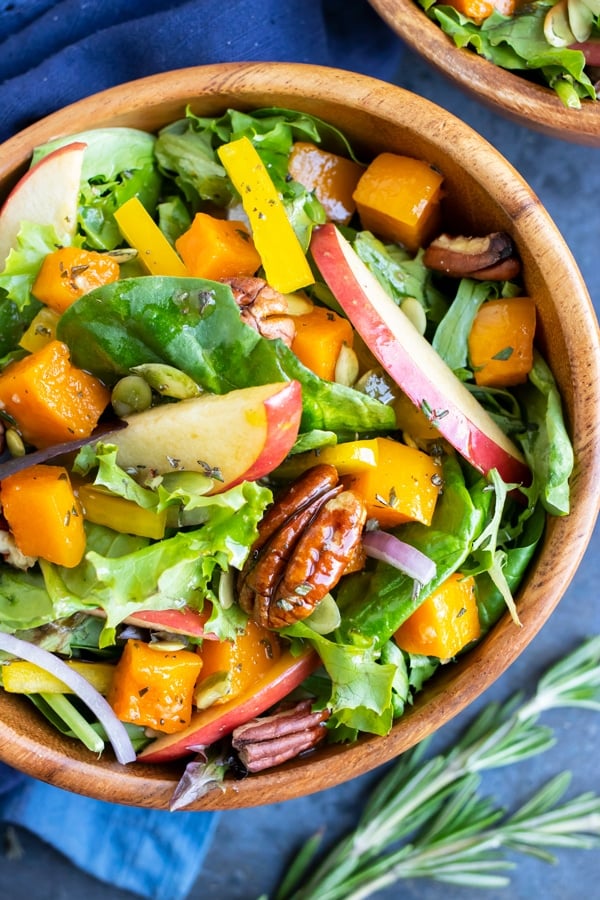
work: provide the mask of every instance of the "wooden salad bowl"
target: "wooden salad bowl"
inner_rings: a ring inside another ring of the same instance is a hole
[[[429,19],[421,7],[413,0],[369,0],[374,9],[406,45],[468,94],[499,113],[520,124],[553,137],[584,145],[600,146],[600,102],[582,101],[581,109],[567,109],[552,89],[534,83],[518,73],[502,69],[468,48],[458,48],[436,23]]]
[[[572,480],[572,511],[569,516],[550,520],[539,552],[517,597],[521,629],[506,614],[485,638],[456,664],[447,665],[434,677],[387,737],[364,737],[354,744],[330,746],[306,757],[240,781],[227,781],[225,791],[215,791],[191,807],[201,810],[246,807],[282,801],[326,789],[367,772],[401,754],[454,717],[494,683],[529,644],[556,607],[574,575],[591,536],[598,511],[598,484],[600,480],[600,349],[596,319],[586,288],[568,247],[536,196],[510,164],[471,128],[432,103],[395,86],[350,72],[300,64],[268,63],[232,63],[172,71],[115,87],[62,109],[22,131],[0,147],[0,196],[4,196],[28,165],[33,147],[52,138],[100,126],[131,126],[153,131],[183,115],[188,104],[199,115],[216,115],[229,107],[247,109],[270,106],[294,108],[321,117],[344,131],[364,159],[386,149],[427,160],[444,173],[446,222],[457,233],[509,231],[522,258],[526,291],[536,299],[540,345],[558,380],[577,460]],[[16,768],[63,788],[104,800],[145,807],[167,808],[183,765],[118,764],[108,750],[100,761],[76,741],[62,738],[26,701],[0,692],[0,758]]]

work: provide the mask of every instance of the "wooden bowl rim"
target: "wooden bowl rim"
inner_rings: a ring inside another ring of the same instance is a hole
[[[303,760],[236,782],[228,782],[225,792],[215,791],[189,808],[201,810],[248,807],[291,799],[334,786],[369,771],[399,755],[463,710],[507,669],[544,624],[571,581],[592,534],[600,500],[597,489],[600,477],[600,429],[595,420],[600,398],[600,346],[595,315],[582,278],[565,243],[546,211],[521,177],[497,151],[467,125],[434,104],[403,89],[356,73],[311,64],[261,63],[225,63],[166,72],[103,91],[60,110],[30,126],[0,146],[0,184],[6,188],[26,164],[34,146],[53,137],[127,120],[130,113],[150,112],[158,121],[176,106],[182,112],[188,100],[228,98],[242,92],[241,107],[258,106],[257,97],[284,93],[291,107],[302,109],[325,98],[342,107],[366,110],[382,122],[401,122],[404,129],[422,130],[433,147],[446,148],[450,126],[455,150],[471,160],[468,177],[490,185],[489,193],[495,205],[505,211],[507,184],[511,191],[510,213],[555,277],[562,277],[569,286],[568,297],[556,300],[573,314],[564,319],[571,343],[587,363],[581,392],[575,395],[573,412],[578,432],[578,467],[574,487],[575,511],[568,517],[550,521],[546,540],[555,548],[570,547],[569,554],[560,567],[552,560],[534,565],[520,594],[536,597],[534,616],[525,602],[522,629],[515,629],[507,615],[466,658],[441,672],[386,738],[367,736],[349,746],[333,746]],[[181,771],[181,764],[166,766],[140,765],[124,767],[109,758],[98,760],[74,742],[64,741],[48,732],[48,744],[42,743],[29,730],[26,701],[0,697],[3,736],[0,758],[24,772],[74,792],[109,801],[145,807],[167,808]]]
[[[412,50],[448,79],[457,84],[468,94],[499,113],[529,128],[556,138],[583,145],[600,146],[600,101],[583,101],[580,109],[566,108],[552,89],[529,81],[523,76],[501,68],[470,49],[457,47],[449,36],[417,5],[416,0],[368,0],[373,8]]]

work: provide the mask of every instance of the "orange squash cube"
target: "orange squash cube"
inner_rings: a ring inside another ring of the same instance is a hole
[[[240,221],[220,219],[205,213],[197,213],[189,229],[176,240],[176,248],[191,276],[215,280],[239,276],[252,276],[261,267],[261,259],[246,225]]]
[[[377,438],[372,441],[377,444],[377,465],[342,478],[345,486],[359,494],[366,503],[368,518],[376,519],[382,528],[391,527],[413,520],[430,526],[438,497],[441,481],[439,465],[429,454],[388,438]]]
[[[6,477],[0,484],[0,500],[2,511],[19,550],[26,556],[45,559],[50,562],[67,567],[74,567],[80,562],[85,552],[86,540],[83,516],[78,500],[74,493],[67,470],[60,466],[37,464]]]
[[[169,734],[173,734],[186,728],[191,718],[194,686],[202,667],[202,660],[197,653],[186,649],[174,650],[163,650],[138,640],[128,640],[117,665],[107,699],[114,712],[121,721],[148,727]]]
[[[352,347],[353,340],[353,330],[349,321],[328,308],[315,306],[311,312],[294,317],[296,330],[291,349],[304,365],[323,379],[333,381],[335,377],[335,368],[343,344]]]
[[[276,634],[251,620],[249,620],[244,631],[231,641],[205,640],[200,651],[203,665],[202,677],[197,686],[196,693],[196,703],[202,708],[209,705],[217,705],[226,703],[248,690],[264,676],[268,673],[281,656],[281,645]]]
[[[429,241],[440,227],[440,204],[443,176],[428,163],[409,157],[386,152],[377,156],[361,176],[353,195],[363,228],[372,232],[382,240],[401,243],[413,253]]]
[[[76,299],[96,288],[118,280],[120,273],[119,263],[106,254],[71,246],[66,246],[48,254],[42,263],[31,291],[34,297],[59,314],[63,313]]]
[[[536,322],[536,310],[534,301],[528,297],[514,297],[487,301],[480,307],[474,320],[468,340],[469,357],[473,368],[475,381],[478,385],[496,387],[511,386],[525,382],[533,364],[533,350]]]
[[[395,633],[394,640],[400,648],[410,653],[436,657],[442,660],[449,660],[462,650],[466,645],[480,637],[481,632],[475,592],[475,581],[473,577],[454,573],[441,584],[412,614]]]
[[[504,15],[509,16],[514,13],[516,6],[515,0],[444,0],[447,4],[479,25],[486,19],[496,10]]]
[[[313,191],[325,210],[328,219],[339,224],[348,224],[356,209],[353,193],[365,167],[349,159],[322,149],[313,143],[299,141],[293,144],[288,163],[288,170],[293,179],[301,184],[309,191]]]
[[[110,392],[96,377],[73,366],[70,361],[69,348],[63,342],[52,340],[36,351],[20,360],[9,364],[0,375],[0,407],[13,417],[25,441],[38,448],[89,436],[95,427],[101,414],[110,401]]]

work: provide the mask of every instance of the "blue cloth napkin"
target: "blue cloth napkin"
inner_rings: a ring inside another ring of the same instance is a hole
[[[125,81],[171,69],[217,62],[266,60],[308,62],[350,69],[383,78],[392,78],[398,66],[401,44],[365,0],[200,0],[181,2],[174,0],[102,0],[101,4],[74,0],[21,0],[2,12],[0,22],[0,88],[0,141],[46,114],[80,98]]]
[[[62,106],[122,82],[168,70],[217,62],[270,60],[314,63],[348,69],[392,81],[400,65],[401,44],[365,0],[197,0],[188,3],[174,0],[104,0],[90,3],[83,0],[16,0],[3,8],[0,19],[0,141]],[[102,880],[152,899],[177,900],[186,896],[198,874],[218,817],[212,813],[175,813],[126,807],[85,798],[29,778],[0,763],[0,821],[25,827],[69,857],[75,865]]]

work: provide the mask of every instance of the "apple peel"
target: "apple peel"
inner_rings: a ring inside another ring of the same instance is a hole
[[[65,245],[71,244],[76,230],[81,177],[84,156],[87,144],[77,141],[60,147],[44,157],[24,174],[9,194],[0,211],[0,271],[3,271],[10,251],[16,247],[17,238],[23,222],[53,226],[60,242]]]
[[[314,260],[328,286],[355,328],[383,367],[417,407],[423,410],[442,435],[472,466],[485,475],[495,468],[506,483],[519,485],[531,483],[531,473],[521,452],[500,428],[385,291],[334,224],[328,223],[314,229],[310,249]]]

